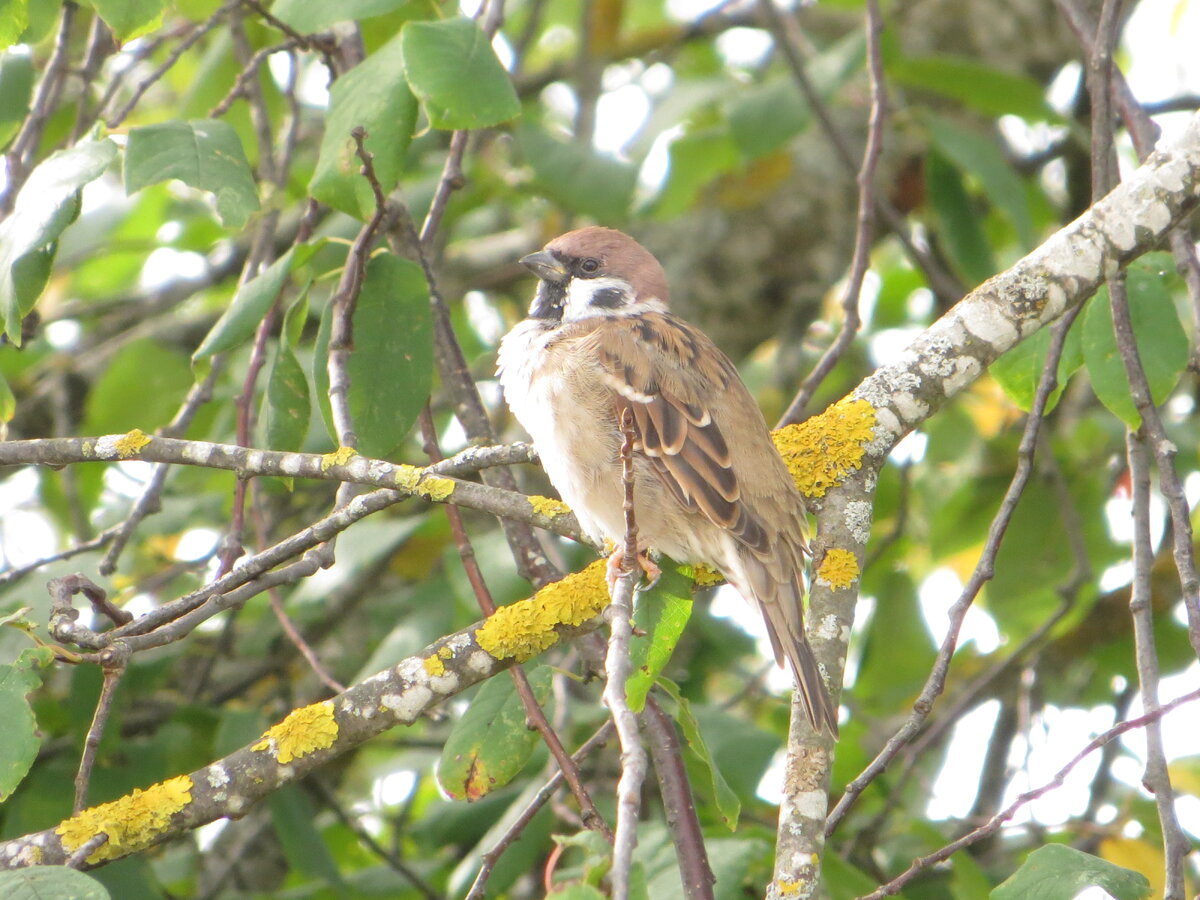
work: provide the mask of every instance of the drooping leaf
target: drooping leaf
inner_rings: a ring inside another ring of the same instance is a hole
[[[273,15],[281,21],[302,33],[311,33],[321,31],[338,22],[363,19],[393,11],[410,4],[412,0],[342,0],[336,3],[315,3],[310,0],[276,0],[271,9]]]
[[[193,364],[207,359],[216,354],[230,350],[249,340],[283,287],[289,274],[309,261],[327,242],[320,240],[292,247],[264,271],[240,287],[224,313],[212,327],[192,356]]]
[[[518,131],[517,136],[525,157],[533,169],[538,189],[565,208],[607,222],[619,221],[628,215],[638,174],[632,165],[598,154],[593,150],[577,143],[560,140],[535,125],[523,125]]]
[[[5,333],[14,344],[21,344],[21,320],[32,308],[45,285],[54,251],[54,243],[62,232],[78,215],[80,189],[103,173],[117,153],[116,145],[110,140],[84,142],[53,154],[33,170],[18,195],[12,213],[0,225],[0,315],[3,319]]]
[[[9,900],[110,900],[110,894],[102,885],[86,874],[66,866],[35,866],[11,871],[0,871],[0,895]]]
[[[1046,101],[1044,87],[1036,80],[1026,75],[1003,71],[973,59],[945,55],[889,60],[886,67],[889,80],[911,87],[921,88],[958,101],[971,109],[989,116],[1016,115],[1030,121],[1061,122],[1062,118]]]
[[[1164,402],[1174,388],[1186,367],[1190,350],[1189,342],[1174,305],[1168,285],[1173,275],[1172,264],[1162,265],[1162,256],[1152,256],[1130,266],[1126,275],[1126,288],[1136,345],[1155,405]],[[1117,345],[1108,290],[1104,287],[1093,297],[1083,315],[1082,344],[1083,354],[1094,391],[1103,404],[1131,428],[1139,427],[1140,419],[1133,401],[1125,367]]]
[[[270,449],[292,451],[299,450],[308,431],[311,403],[308,383],[303,369],[290,347],[285,343],[279,343],[268,377],[266,393],[266,423],[267,445]]]
[[[28,24],[29,0],[0,0],[0,47],[9,47],[20,39]]]
[[[929,115],[928,128],[934,145],[940,153],[962,170],[976,177],[992,203],[1005,213],[1015,227],[1024,247],[1031,248],[1036,242],[1025,186],[1011,164],[1000,149],[997,139],[984,136],[940,116]]]
[[[27,48],[14,48],[0,54],[0,147],[4,147],[14,135],[28,112],[32,93],[33,81],[33,67],[31,54]],[[0,45],[13,43],[5,40],[4,27],[0,23]]]
[[[1145,875],[1116,866],[1104,860],[1062,844],[1048,844],[1032,852],[1021,867],[991,893],[991,900],[1072,900],[1084,888],[1094,886],[1102,888],[1118,900],[1142,900],[1150,895],[1151,887]]]
[[[998,270],[991,249],[980,223],[979,217],[963,184],[959,172],[936,152],[930,154],[927,161],[927,184],[929,200],[938,221],[938,235],[944,242],[958,270],[970,284],[979,284]]]
[[[692,607],[691,590],[693,581],[682,574],[667,560],[662,567],[662,574],[653,589],[638,592],[634,623],[637,632],[631,640],[630,652],[632,671],[626,685],[626,698],[631,709],[636,712],[642,711],[648,693],[670,658],[691,615]]]
[[[397,36],[335,82],[330,93],[330,105],[318,160],[310,185],[313,196],[336,209],[364,220],[374,214],[375,202],[371,187],[361,172],[362,164],[351,132],[360,125],[366,132],[364,146],[373,155],[372,164],[384,192],[392,190],[397,184],[416,121],[417,105],[404,76],[401,38]],[[324,4],[306,4],[310,7],[328,9]]]
[[[42,685],[42,676],[39,670],[48,665],[54,657],[49,647],[26,648],[13,664],[0,665],[0,722],[4,722],[4,739],[0,741],[0,802],[6,800],[25,777],[37,755],[41,742],[34,713],[26,695]],[[1,891],[0,896],[9,896]]]
[[[718,812],[731,831],[736,829],[740,811],[740,801],[718,768],[700,730],[699,724],[688,701],[682,696],[677,685],[661,676],[657,681],[657,685],[670,700],[664,705],[679,724],[687,745],[709,775],[709,786]]]
[[[524,707],[511,678],[499,677],[487,681],[480,689],[461,719],[456,723],[445,743],[437,768],[437,778],[442,790],[455,799],[476,800],[510,782],[524,767],[539,740],[538,733],[528,727]],[[548,666],[536,666],[528,671],[529,680],[539,704],[544,705],[550,694],[552,672]]]
[[[163,11],[167,7],[169,0],[94,0],[95,6],[101,17],[122,42],[151,31],[160,24]]]
[[[0,424],[4,424],[10,422],[15,414],[16,406],[15,396],[7,380],[0,373]]]
[[[125,190],[129,195],[149,185],[175,178],[194,188],[214,193],[218,215],[226,226],[240,228],[259,207],[257,187],[237,133],[232,126],[222,120],[200,119],[187,121],[176,120],[130,129],[125,160]]]
[[[443,129],[471,129],[492,126],[515,118],[520,112],[520,104],[510,79],[485,34],[473,19],[460,17],[441,21],[415,21],[406,23],[401,32],[404,73],[413,92],[421,101],[431,125]]]
[[[743,156],[748,159],[754,159],[778,149],[806,128],[813,117],[791,78],[780,78],[751,88],[739,94],[729,109],[729,125],[732,136]]]
[[[285,857],[294,869],[312,878],[320,879],[338,891],[341,896],[347,896],[346,886],[337,862],[315,824],[316,810],[311,800],[297,785],[286,785],[271,794],[268,800],[273,825]]]
[[[1051,340],[1051,328],[1046,327],[1005,353],[989,367],[989,371],[1012,401],[1025,412],[1030,411],[1042,373]],[[1053,409],[1072,375],[1083,365],[1082,338],[1082,325],[1077,321],[1067,336],[1056,374],[1058,383],[1047,404],[1047,412]]]
[[[685,134],[672,142],[668,150],[670,161],[667,179],[653,205],[652,213],[656,218],[670,219],[690,209],[694,206],[701,191],[717,177],[735,168],[739,163],[738,147],[732,137],[723,130],[710,129],[695,133]]]
[[[366,275],[355,309],[353,321],[353,348],[348,364],[350,383],[348,404],[359,439],[359,451],[365,455],[385,458],[398,446],[410,430],[430,392],[432,381],[432,327],[427,286],[420,265],[389,254],[378,254],[368,263]]]

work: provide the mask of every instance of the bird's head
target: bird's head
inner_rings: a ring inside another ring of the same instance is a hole
[[[568,322],[596,316],[630,315],[667,309],[668,293],[665,273],[655,257],[631,237],[614,229],[592,226],[571,231],[552,240],[542,250],[521,258],[520,262],[534,272],[541,281],[529,312],[530,317]]]

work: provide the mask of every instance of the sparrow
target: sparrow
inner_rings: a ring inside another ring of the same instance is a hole
[[[666,274],[657,259],[634,239],[612,228],[586,227],[563,234],[519,261],[540,278],[528,315],[503,338],[498,353],[498,375],[509,408],[532,438],[548,477],[590,538],[618,546],[610,563],[619,562],[625,533],[624,492],[620,454],[623,415],[631,418],[633,429],[634,508],[640,544],[683,563],[713,565],[763,616],[778,665],[789,661],[809,720],[817,731],[837,732],[837,715],[803,628],[804,562],[808,553],[805,504],[772,441],[762,413],[731,362],[705,334],[669,311]]]

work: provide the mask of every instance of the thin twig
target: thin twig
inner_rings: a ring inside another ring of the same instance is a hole
[[[496,842],[481,858],[481,868],[464,900],[481,900],[485,895],[487,882],[496,864],[504,853],[522,834],[535,815],[543,808],[563,782],[563,770],[559,767]],[[576,765],[609,739],[613,729],[613,722],[608,720],[570,757]]]
[[[676,851],[685,900],[713,900],[715,877],[710,866],[704,840],[679,742],[675,724],[653,697],[648,697],[643,719],[649,740],[650,751],[663,802],[664,811]]]
[[[759,0],[758,7],[783,54],[793,78],[834,149],[836,157],[848,173],[857,173],[859,165],[851,151],[849,143],[834,120],[828,106],[809,77],[801,50],[802,40],[797,23],[791,14],[785,14],[777,9],[773,0]],[[883,196],[875,198],[877,211],[904,246],[907,253],[924,273],[934,293],[952,302],[963,295],[963,287],[952,274],[946,271],[928,250],[918,245],[912,237],[904,218]]]
[[[636,716],[627,704],[626,685],[630,672],[630,643],[632,636],[632,609],[635,586],[640,576],[638,533],[633,500],[634,481],[633,452],[634,437],[631,411],[623,410],[621,418],[623,440],[621,450],[625,524],[626,528],[621,572],[612,590],[611,631],[606,662],[606,682],[602,697],[612,716],[621,747],[621,773],[617,789],[617,817],[611,878],[613,900],[628,900],[633,854],[637,844],[637,823],[639,818],[641,789],[645,778],[647,763],[645,750],[641,743]]]
[[[138,83],[132,95],[121,108],[108,119],[106,124],[110,130],[118,128],[137,105],[147,90],[163,77],[194,44],[215,27],[228,11],[239,4],[240,0],[228,0],[206,20],[193,28],[181,42],[173,49],[164,62]]]
[[[88,858],[109,840],[108,832],[101,831],[91,837],[68,857],[65,864],[68,868],[82,869]]]
[[[426,900],[444,900],[444,895],[438,892],[423,879],[418,872],[397,854],[388,850],[380,844],[358,818],[345,808],[338,800],[334,792],[319,778],[313,777],[304,782],[305,787],[314,794],[321,803],[326,806],[343,825],[352,832],[365,847],[378,857],[389,867],[411,883]]]
[[[979,591],[994,575],[996,558],[1005,534],[1032,473],[1039,432],[1049,399],[1057,385],[1057,371],[1067,334],[1081,307],[1075,307],[1055,326],[1031,410],[1027,419],[1019,447],[1016,469],[991,525],[980,559],[958,598],[948,612],[949,627],[931,671],[909,717],[867,767],[847,787],[826,821],[826,834],[832,834],[862,792],[881,774],[900,751],[920,730],[943,690],[962,624]]]
[[[509,669],[524,708],[527,720],[539,733],[563,773],[572,793],[580,806],[585,827],[599,831],[611,842],[612,833],[593,801],[578,770],[537,700],[524,668],[519,665]],[[494,615],[496,607],[458,508],[452,503],[444,505],[460,558],[481,610],[485,616]],[[419,416],[425,451],[431,462],[437,463],[443,460],[430,407],[427,402]]]
[[[1128,430],[1126,438],[1133,504],[1133,555],[1134,573],[1131,590],[1130,611],[1133,621],[1135,655],[1143,709],[1148,713],[1159,709],[1159,664],[1155,645],[1153,614],[1151,603],[1154,551],[1151,543],[1150,470],[1149,454],[1145,443],[1137,433]],[[1180,826],[1174,806],[1175,794],[1168,771],[1160,721],[1148,723],[1146,730],[1147,753],[1143,784],[1154,796],[1163,836],[1165,877],[1164,900],[1184,900],[1186,891],[1184,869],[1186,856],[1191,845]]]
[[[875,174],[882,151],[883,137],[887,116],[887,91],[883,66],[881,43],[883,23],[877,0],[868,0],[866,30],[871,96],[871,108],[866,146],[857,176],[858,198],[854,247],[849,277],[842,300],[843,320],[839,333],[801,385],[796,395],[776,427],[802,421],[812,396],[849,348],[861,326],[860,301],[862,287],[869,264],[874,232],[875,208]]]
[[[879,900],[896,894],[922,871],[947,859],[963,848],[970,846],[995,833],[1025,805],[1060,787],[1075,767],[1092,753],[1126,732],[1144,727],[1154,721],[1158,721],[1181,705],[1200,699],[1200,688],[1181,696],[1154,711],[1117,724],[1089,742],[1045,784],[1020,794],[1009,806],[992,817],[984,824],[931,854],[915,859],[907,870],[868,894],[860,896],[857,900]]]
[[[111,710],[116,690],[127,667],[130,652],[122,646],[107,648],[101,655],[103,678],[101,691],[85,741],[79,767],[74,784],[75,789],[72,813],[77,816],[87,805],[87,794],[92,772],[98,751]]]

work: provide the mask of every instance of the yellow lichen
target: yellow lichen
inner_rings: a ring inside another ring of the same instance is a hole
[[[331,467],[345,465],[357,454],[353,448],[345,446],[341,446],[335,451],[322,455],[320,465],[323,472],[328,471]]]
[[[693,580],[695,585],[702,588],[717,585],[724,582],[725,578],[721,573],[708,565],[701,564],[693,567],[692,574]]]
[[[275,757],[279,763],[285,764],[315,751],[331,747],[337,738],[339,730],[334,713],[334,704],[328,700],[292,711],[281,721],[266,731],[261,740],[250,749],[257,751],[273,749]]]
[[[876,420],[874,408],[866,400],[845,398],[822,413],[798,425],[787,426],[773,433],[775,443],[802,494],[809,497],[823,497],[828,489],[838,484],[851,472],[859,468],[867,445],[873,438],[873,429]]]
[[[425,473],[423,469],[405,464],[396,465],[393,479],[397,487],[409,493],[419,495],[438,502],[445,501],[455,491],[455,482],[449,478]]]
[[[530,598],[500,608],[476,631],[476,639],[480,647],[497,659],[515,658],[519,663],[527,660],[553,645],[559,639],[555,629],[558,625],[577,626],[597,615],[610,603],[605,578],[606,560],[597,560],[582,571],[542,588]]]
[[[534,513],[551,519],[571,512],[570,508],[562,501],[536,495],[526,497]]]
[[[424,496],[434,501],[441,502],[449,498],[455,489],[455,483],[451,478],[433,475],[428,475],[419,483],[418,492]]]
[[[443,675],[445,671],[445,666],[443,661],[437,654],[424,659],[423,666],[426,672],[432,677],[437,677]]]
[[[88,857],[89,864],[118,858],[148,847],[168,828],[172,816],[190,803],[193,781],[185,774],[154,785],[144,790],[134,789],[128,796],[84,810],[55,828],[67,853],[72,853],[100,833],[107,835],[107,841]]]
[[[135,428],[124,435],[116,442],[115,448],[120,459],[127,459],[139,453],[145,446],[151,442],[151,438],[139,429]]]
[[[839,548],[834,548],[827,551],[823,560],[817,571],[817,577],[826,582],[834,589],[849,587],[857,580],[860,572],[857,560],[853,552]]]

